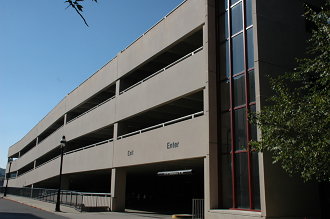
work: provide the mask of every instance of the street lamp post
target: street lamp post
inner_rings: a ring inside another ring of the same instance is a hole
[[[13,158],[8,158],[9,166],[8,173],[6,174],[6,178],[7,182],[6,180],[6,185],[4,193],[4,197],[6,197],[7,193],[8,182],[10,177],[11,163],[12,165]]]
[[[57,199],[55,211],[59,212],[60,210],[60,202],[61,186],[62,171],[63,159],[63,155],[64,149],[66,145],[66,141],[65,136],[63,136],[60,142],[60,154],[61,152],[60,166],[59,183],[57,197]]]

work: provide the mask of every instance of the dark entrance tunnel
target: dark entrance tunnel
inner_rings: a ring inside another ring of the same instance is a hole
[[[129,209],[142,210],[163,213],[192,213],[192,199],[197,198],[203,198],[204,194],[204,186],[203,159],[195,159],[193,160],[177,161],[173,162],[137,167],[128,170],[126,182],[126,208]],[[192,170],[192,172],[187,174],[181,174],[177,175],[177,173],[172,171],[176,171],[179,170]],[[170,174],[160,175],[156,173],[165,172]]]
[[[74,174],[70,175],[70,190],[83,192],[104,193],[110,193],[111,175],[111,170],[105,170],[103,171],[96,171],[86,172],[82,175],[83,174]]]

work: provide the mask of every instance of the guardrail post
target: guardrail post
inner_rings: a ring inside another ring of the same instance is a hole
[[[83,194],[80,195],[82,196],[81,199],[80,210],[82,211],[83,210],[82,207],[83,209],[84,198]]]
[[[33,198],[33,184],[30,186],[32,186],[30,192],[30,198]]]

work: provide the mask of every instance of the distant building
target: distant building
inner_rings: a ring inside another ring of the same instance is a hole
[[[0,186],[4,186],[5,177],[4,176],[0,176]]]
[[[7,170],[0,168],[0,187],[4,184],[5,176],[5,171]]]
[[[319,215],[318,189],[316,185],[303,183],[298,179],[288,177],[278,165],[273,165],[270,154],[253,152],[247,143],[252,139],[257,139],[260,135],[255,126],[248,123],[248,112],[259,110],[269,92],[266,75],[281,73],[293,67],[295,57],[301,55],[305,48],[306,32],[302,1],[296,0],[189,0],[184,2],[69,94],[21,140],[10,147],[8,154],[9,158],[18,158],[12,163],[9,187],[30,187],[57,188],[59,169],[60,139],[64,135],[68,141],[63,167],[65,189],[92,192],[111,192],[113,197],[111,208],[115,212],[127,208],[163,211],[190,212],[192,199],[205,199],[205,218],[299,218]]]

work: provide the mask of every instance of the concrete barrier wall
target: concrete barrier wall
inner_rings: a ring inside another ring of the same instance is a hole
[[[207,127],[207,119],[205,115],[197,118],[188,120],[139,134],[115,141],[114,148],[114,167],[118,167],[166,161],[200,157],[206,156],[207,152],[208,137],[208,133],[204,131]]]

